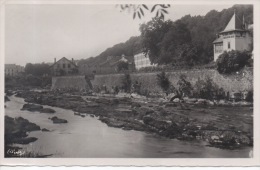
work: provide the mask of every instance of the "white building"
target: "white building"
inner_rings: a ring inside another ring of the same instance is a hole
[[[24,72],[24,67],[19,65],[13,64],[5,64],[5,75],[11,76],[15,76],[22,72]]]
[[[134,55],[135,68],[138,70],[141,68],[153,66],[157,66],[155,64],[151,64],[151,62],[148,56],[144,56],[146,55],[144,53],[141,53]]]
[[[229,51],[233,50],[244,51],[244,50],[251,51],[252,44],[253,38],[252,40],[252,35],[249,30],[247,25],[244,20],[244,16],[242,21],[237,17],[235,11],[231,19],[226,27],[223,31],[219,33],[219,37],[213,42],[214,50],[214,61],[216,61],[220,54],[221,54],[225,51]]]

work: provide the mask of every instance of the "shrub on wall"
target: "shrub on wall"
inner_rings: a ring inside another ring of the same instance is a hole
[[[216,83],[214,83],[212,79],[208,77],[204,80],[198,79],[198,80],[195,84],[193,92],[194,97],[206,99],[211,100],[215,98],[218,93],[219,89],[219,88]]]
[[[167,74],[163,71],[162,72],[157,74],[156,77],[157,75],[156,79],[157,77],[157,83],[163,91],[167,95],[172,92],[176,91],[175,87],[172,85],[169,79]]]
[[[131,79],[130,74],[124,74],[124,77],[122,79],[122,89],[125,91],[123,92],[130,93],[131,91],[132,82]]]
[[[235,72],[239,70],[244,67],[247,63],[251,56],[252,55],[248,52],[246,51],[240,52],[242,51],[233,50],[232,51],[226,52],[226,51],[222,54],[219,57],[216,62],[217,64],[217,68],[218,72],[223,74],[228,73],[226,74],[230,73]]]
[[[177,83],[179,87],[178,89],[180,94],[183,96],[189,96],[187,97],[191,96],[191,95],[193,88],[190,82],[188,81],[186,76],[182,74],[181,76],[180,74],[179,81]]]

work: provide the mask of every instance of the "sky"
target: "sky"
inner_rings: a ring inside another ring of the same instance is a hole
[[[78,59],[84,59],[97,56],[106,49],[118,43],[124,42],[132,36],[136,36],[140,35],[139,24],[149,21],[154,14],[146,13],[145,18],[132,20],[132,14],[127,11],[123,12],[115,5],[89,5],[83,4],[71,5],[67,4],[43,5],[37,5],[27,4],[21,5],[13,4],[11,5],[6,5],[5,12],[5,63],[23,65],[27,63],[32,63],[53,62],[55,57],[58,60],[63,57]],[[168,9],[169,13],[166,17],[166,19],[176,20],[188,14],[192,16],[199,15],[204,15],[211,10],[221,11],[232,6],[233,5],[173,5]]]

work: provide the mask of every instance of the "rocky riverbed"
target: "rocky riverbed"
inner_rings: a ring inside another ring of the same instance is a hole
[[[152,99],[142,98],[98,96],[83,96],[47,91],[43,92],[23,91],[19,91],[15,96],[24,98],[26,102],[59,107],[72,110],[80,114],[87,114],[99,117],[100,120],[110,126],[124,129],[125,130],[136,130],[151,133],[170,138],[176,138],[180,140],[202,140],[207,141],[209,146],[227,149],[233,149],[253,145],[253,117],[251,104],[224,104],[220,106],[205,100],[194,99],[196,100],[184,99],[187,100],[183,102],[177,101],[176,103],[156,98]]]
[[[5,157],[46,157],[49,155],[42,155],[34,153],[22,151],[20,147],[12,146],[15,144],[21,144],[23,145],[28,144],[37,140],[37,138],[33,137],[28,137],[28,133],[33,131],[37,131],[41,130],[39,126],[35,124],[30,122],[26,119],[22,118],[23,117],[12,118],[8,116],[5,116]],[[44,132],[47,129],[43,129]]]

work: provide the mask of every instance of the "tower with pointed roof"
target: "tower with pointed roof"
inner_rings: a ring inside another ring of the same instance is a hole
[[[235,11],[232,17],[224,30],[218,34],[218,38],[213,42],[214,50],[214,61],[218,60],[219,55],[223,53],[225,51],[229,51],[233,50],[244,51],[244,50],[249,51],[251,50],[252,38],[252,37],[246,23],[245,24],[244,15],[242,21],[238,18]]]

